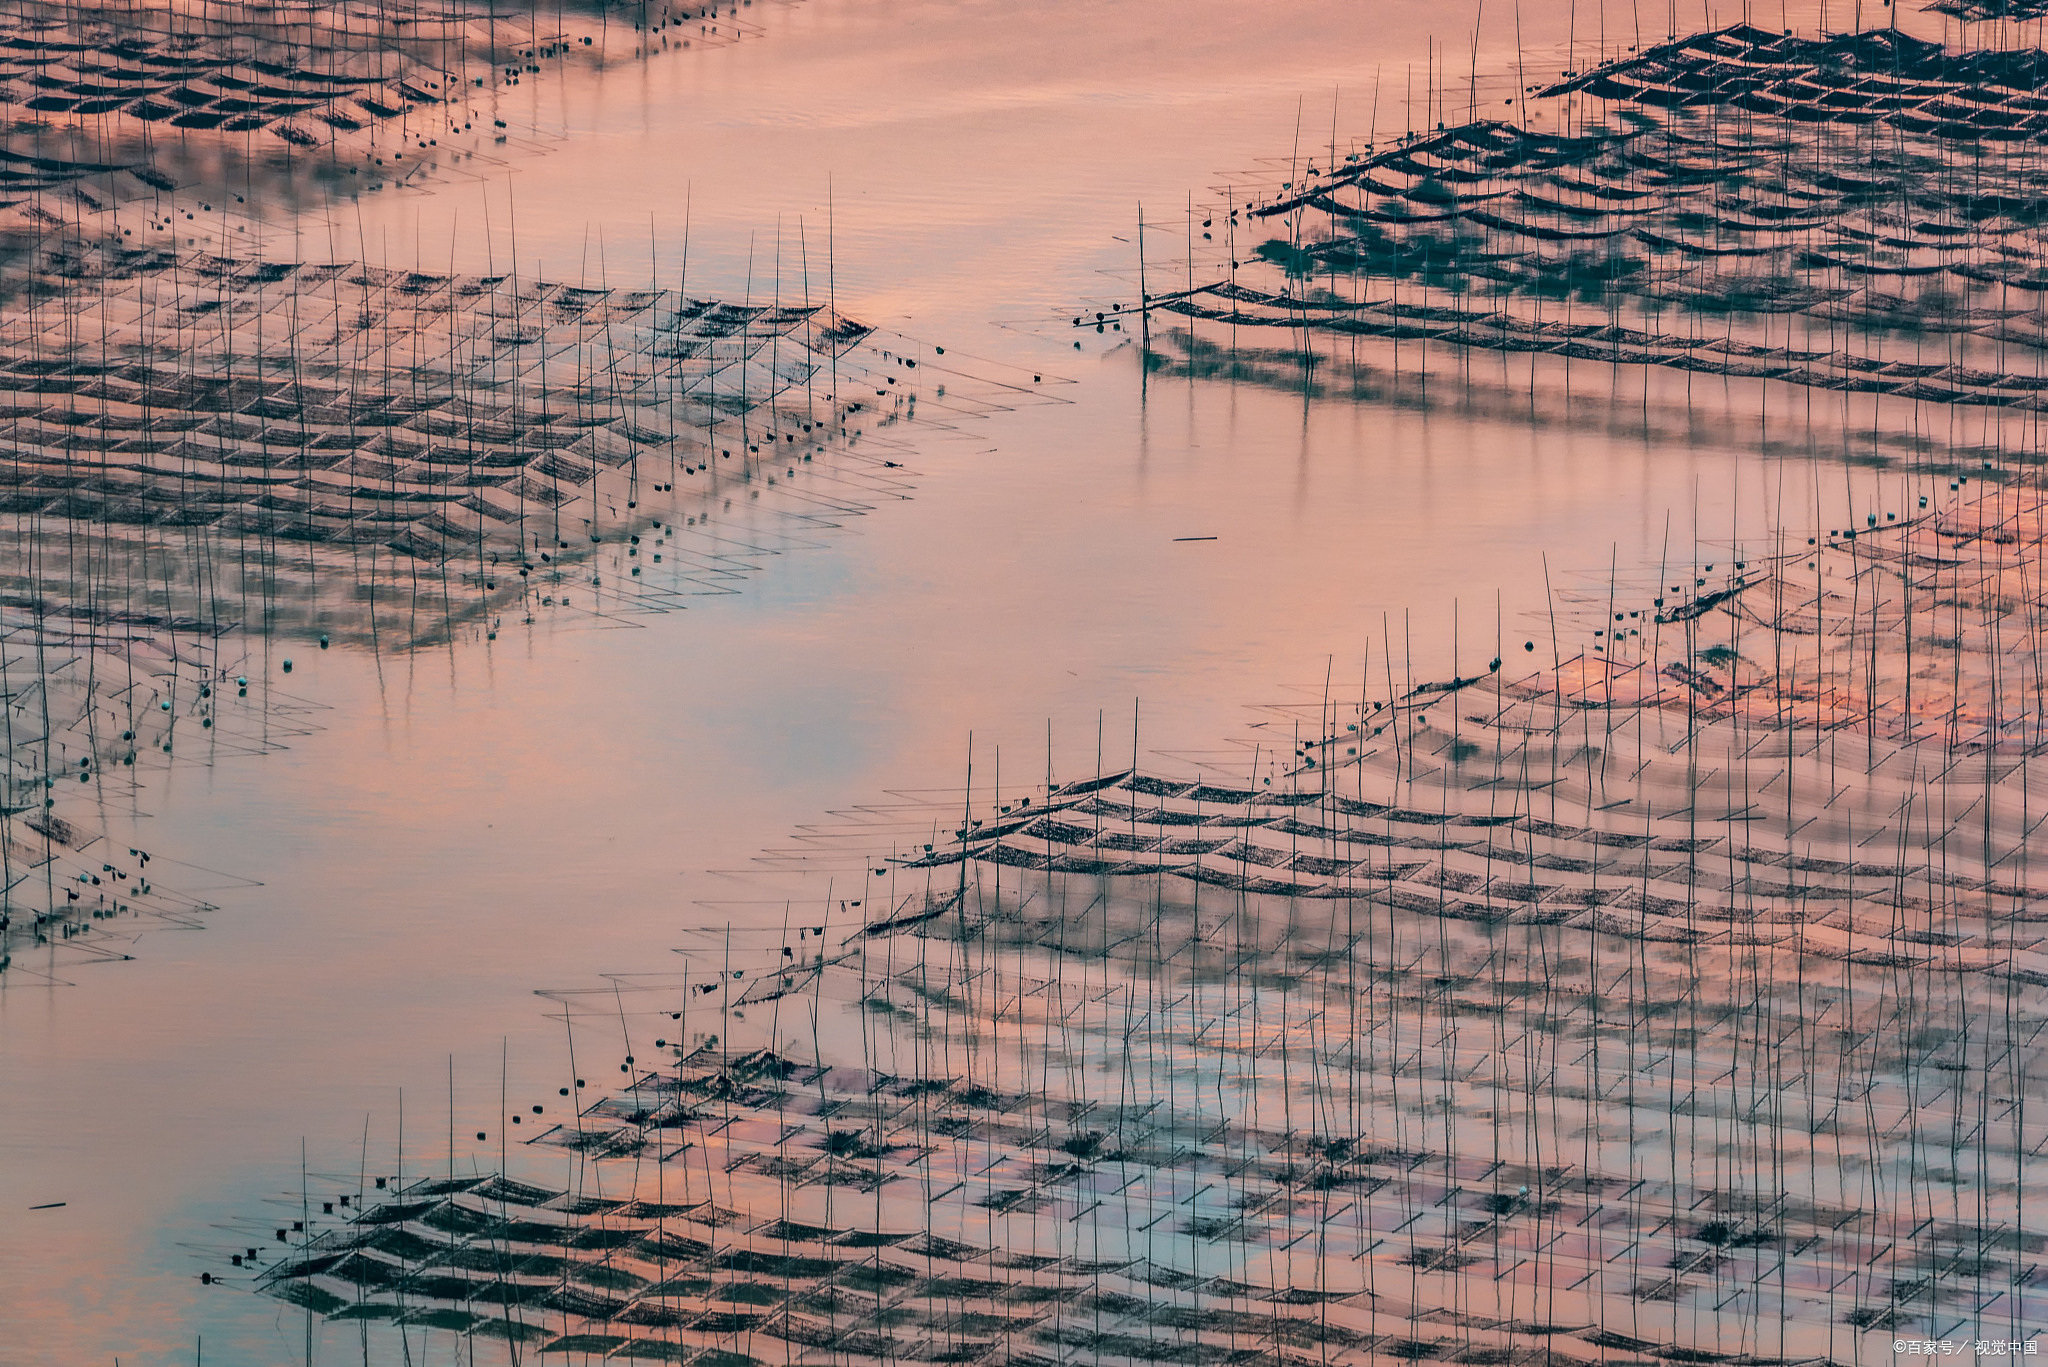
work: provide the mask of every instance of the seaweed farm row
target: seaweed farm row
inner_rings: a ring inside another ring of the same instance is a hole
[[[739,17],[739,5],[598,4],[550,11],[529,4],[351,5],[337,8],[295,3],[236,6],[230,14],[205,4],[160,6],[58,4],[19,0],[0,19],[0,101],[22,111],[10,138],[139,150],[145,163],[154,140],[194,134],[265,134],[292,148],[314,150],[378,125],[391,124],[401,148],[416,126],[422,136],[469,128],[464,92],[513,84],[576,51],[609,54],[611,29],[631,27],[634,43],[651,43],[673,31],[676,44],[719,45],[759,34],[759,27]],[[52,152],[52,165],[15,168],[12,189],[47,188],[23,173],[65,174]],[[76,173],[108,169],[79,163]]]
[[[1805,40],[1740,25],[1676,40],[1514,95],[1508,121],[1482,119],[1310,161],[1279,186],[1208,211],[1186,264],[1154,263],[1145,303],[1075,317],[1082,328],[1151,314],[1182,315],[1214,345],[1235,345],[1240,329],[1289,330],[1299,350],[1348,348],[1384,369],[1425,369],[1430,350],[1499,353],[1508,388],[1507,356],[1527,357],[1532,391],[1546,358],[1657,369],[1694,377],[1757,380],[1837,395],[1845,428],[1919,431],[1963,421],[2014,453],[2039,452],[2048,253],[2038,210],[2045,182],[2036,149],[2048,131],[2048,59],[2033,49],[1954,52],[1891,29]],[[1928,415],[1935,404],[1980,413],[1948,421]],[[1155,226],[1154,242],[1181,236],[1171,223]],[[1486,378],[1482,365],[1465,360],[1466,378]]]
[[[1931,505],[1758,546],[1698,546],[1681,565],[1573,584],[1517,639],[1419,678],[1386,639],[1353,678],[1269,707],[1225,748],[1074,764],[1048,750],[1041,775],[1003,782],[982,756],[965,785],[862,804],[763,854],[682,948],[683,970],[622,973],[601,989],[555,993],[571,1044],[560,1097],[505,1106],[464,1162],[428,1178],[392,1163],[316,1178],[203,1258],[206,1275],[375,1332],[465,1334],[476,1351],[704,1362],[1010,1361],[1883,1362],[1895,1337],[2019,1340],[2041,1311],[2040,1236],[2021,1223],[2040,1158],[2048,878],[2032,866],[2037,756],[2039,499],[2017,489],[1929,490]]]
[[[501,277],[451,277],[344,264],[319,266],[164,253],[116,252],[65,261],[62,277],[26,291],[0,339],[8,398],[8,512],[113,524],[212,529],[314,544],[381,547],[433,563],[512,561],[505,575],[538,567],[540,555],[633,527],[640,488],[729,468],[736,447],[744,467],[770,442],[813,456],[865,405],[830,392],[842,358],[870,332],[819,304],[727,303],[664,291],[595,289]],[[848,362],[846,379],[865,377],[868,364]]]
[[[180,918],[195,910],[150,879],[114,879],[105,861],[106,808],[136,801],[138,766],[229,754],[260,753],[304,732],[311,706],[282,692],[292,644],[401,652],[494,639],[500,630],[676,611],[703,594],[732,594],[763,558],[810,546],[850,519],[910,495],[914,450],[1002,408],[1041,400],[1042,387],[910,339],[883,337],[819,304],[718,302],[657,288],[635,290],[184,254],[92,250],[49,243],[0,330],[0,622],[0,680],[10,704],[0,958],[29,946],[53,952],[7,965],[44,974],[86,955],[126,953],[104,922],[159,903]]]
[[[347,630],[351,608],[328,620],[285,588],[293,578],[358,594],[389,560],[437,578],[457,620],[480,620],[610,551],[614,583],[662,580],[663,542],[696,540],[737,501],[786,506],[816,525],[905,494],[906,446],[892,431],[915,421],[929,433],[1043,398],[1040,379],[946,356],[943,347],[878,334],[819,302],[708,300],[665,288],[627,289],[207,256],[127,252],[64,260],[62,273],[41,278],[0,334],[0,381],[8,449],[0,463],[0,507],[22,522],[39,559],[20,570],[19,591],[92,613],[149,611],[213,622],[251,620],[250,603],[209,575],[261,543],[263,625]],[[205,554],[156,558],[129,545],[143,530],[167,542],[205,544]]]
[[[214,1226],[190,1252],[204,1294],[272,1297],[294,1341],[371,1360],[1074,1363],[1846,1364],[1894,1361],[1894,1340],[2023,1340],[2042,1314],[2045,1239],[2026,1222],[2042,1150],[2048,874],[2037,868],[2046,497],[2028,465],[2041,449],[2040,64],[2029,52],[1951,53],[1890,32],[1806,42],[1739,26],[1534,83],[1516,122],[1477,121],[1366,149],[1211,212],[1202,284],[1190,204],[1186,288],[1138,287],[1148,374],[1156,319],[1173,314],[1190,373],[1234,373],[1239,328],[1290,329],[1305,380],[1334,372],[1338,352],[1426,380],[1432,341],[1456,347],[1469,393],[1488,353],[1574,360],[1643,367],[1643,411],[1701,375],[1737,396],[1838,394],[1855,459],[1904,467],[1854,482],[1782,465],[1768,534],[1676,546],[1654,563],[1575,568],[1557,591],[1418,652],[1395,620],[1219,744],[1139,733],[1005,757],[969,745],[968,773],[848,807],[714,873],[677,956],[544,996],[562,1053],[458,1107],[450,1056],[447,1132],[356,1149]],[[1044,386],[963,383],[941,349],[881,338],[801,287],[720,303],[673,291],[99,249],[37,267],[13,323],[18,516],[37,545],[85,527],[87,553],[34,566],[44,600],[223,621],[252,594],[116,571],[101,549],[196,539],[223,565],[245,544],[305,587],[262,598],[265,633],[343,632],[396,580],[412,646],[483,635],[575,598],[659,611],[713,579],[696,561],[767,490],[829,522],[904,479],[895,425],[936,404],[944,423]],[[1788,511],[1784,483],[1810,475],[1831,516]]]
[[[592,68],[760,36],[752,0],[686,5],[598,4],[544,11],[531,5],[261,5],[82,6],[22,0],[0,15],[0,104],[11,113],[0,130],[0,218],[35,231],[81,229],[89,221],[156,244],[245,249],[241,234],[262,232],[263,214],[293,200],[421,188],[505,163],[504,152],[552,142],[559,134],[516,100],[514,87],[568,65]],[[260,216],[229,223],[228,198]]]
[[[50,297],[29,292],[6,325],[10,441],[19,512],[69,490],[104,521],[214,525],[223,520],[286,539],[384,544],[432,559],[558,537],[593,499],[601,470],[637,481],[643,456],[686,456],[691,473],[761,439],[797,444],[799,430],[756,432],[747,417],[796,389],[816,412],[799,428],[809,454],[845,415],[817,380],[870,331],[818,304],[731,303],[687,298],[669,290],[615,290],[493,277],[448,277],[346,264],[314,265],[132,251],[71,273]]]

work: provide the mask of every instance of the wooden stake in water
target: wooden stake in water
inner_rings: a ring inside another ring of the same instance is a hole
[[[1149,331],[1149,294],[1147,289],[1144,238],[1145,226],[1141,201],[1138,206],[1138,248],[1140,276],[1141,352],[1141,378],[1148,373],[1150,348]]]

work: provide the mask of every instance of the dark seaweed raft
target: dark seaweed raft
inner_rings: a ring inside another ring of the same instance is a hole
[[[1880,397],[2006,411],[2025,423],[2048,402],[2046,177],[2037,150],[2048,134],[2048,59],[2035,50],[1954,52],[1887,30],[1810,41],[1740,26],[1678,40],[1523,94],[1512,122],[1478,121],[1354,153],[1288,182],[1276,196],[1228,205],[1236,258],[1219,277],[1163,292],[1154,273],[1150,307],[1215,328],[1270,327],[1374,350],[1414,343],[1660,368],[1836,391],[1870,410]],[[1247,252],[1259,224],[1285,229]]]

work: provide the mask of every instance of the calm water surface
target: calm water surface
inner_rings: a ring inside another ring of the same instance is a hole
[[[1042,775],[1048,734],[1069,777],[1092,765],[1097,723],[1126,751],[1134,706],[1146,741],[1180,752],[1214,745],[1256,704],[1357,669],[1368,643],[1409,632],[1421,657],[1481,662],[1556,577],[1659,557],[1669,536],[1759,531],[1781,482],[1745,435],[1708,425],[1696,441],[1645,437],[1622,420],[1560,424],[1311,398],[1283,389],[1142,378],[1127,339],[1066,328],[1075,301],[1133,296],[1139,202],[1180,270],[1190,194],[1278,173],[1291,148],[1347,138],[1401,131],[1431,66],[1497,75],[1516,63],[1512,24],[1490,11],[1475,56],[1468,5],[820,3],[760,7],[761,41],[551,73],[502,96],[496,116],[542,135],[543,149],[427,194],[380,193],[297,221],[271,210],[272,243],[351,237],[370,259],[484,270],[511,248],[546,276],[632,283],[681,270],[686,220],[694,291],[771,290],[779,232],[786,292],[831,255],[842,309],[936,345],[981,376],[1044,377],[1015,409],[909,439],[914,490],[678,612],[607,623],[565,616],[407,655],[279,642],[299,662],[288,689],[325,707],[317,733],[279,754],[170,773],[144,794],[149,817],[108,829],[163,853],[162,874],[221,903],[203,931],[148,933],[130,962],[64,970],[67,987],[0,987],[0,1363],[190,1362],[274,1363],[309,1352],[300,1313],[199,1279],[199,1252],[241,1245],[251,1225],[295,1218],[303,1172],[418,1171],[449,1162],[451,1066],[456,1140],[494,1126],[502,1065],[513,1098],[553,1089],[563,1041],[536,990],[667,968],[679,928],[706,920],[703,902],[746,900],[749,861],[800,823],[894,787],[957,784],[972,732],[979,764],[1001,747],[1018,777]],[[1554,63],[1571,11],[1548,0],[1521,6],[1522,39]],[[354,1340],[315,1339],[315,1361],[360,1360]],[[1581,2],[1579,37],[1602,17]]]

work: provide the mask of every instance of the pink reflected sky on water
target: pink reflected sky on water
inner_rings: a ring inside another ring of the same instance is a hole
[[[1722,426],[1687,441],[1320,399],[1260,388],[1140,378],[1127,344],[1060,325],[1077,299],[1132,296],[1136,203],[1179,229],[1187,201],[1241,173],[1273,177],[1295,142],[1327,144],[1334,96],[1340,140],[1403,129],[1406,73],[1449,61],[1454,113],[1473,57],[1470,5],[820,3],[754,6],[762,40],[532,79],[500,98],[496,116],[560,133],[506,175],[425,195],[369,194],[332,218],[341,255],[468,270],[496,264],[515,213],[520,257],[551,277],[646,279],[650,237],[665,284],[679,271],[688,196],[692,292],[738,293],[752,236],[758,282],[780,218],[786,256],[801,227],[817,287],[829,176],[840,307],[972,359],[1045,373],[1060,397],[917,443],[912,500],[882,505],[806,550],[767,560],[737,593],[611,630],[565,618],[405,656],[281,643],[300,668],[270,685],[325,704],[318,733],[277,754],[176,771],[144,793],[146,817],[109,834],[161,852],[164,882],[220,886],[206,931],[149,933],[130,963],[73,970],[74,988],[0,991],[0,1272],[9,1282],[0,1363],[187,1361],[200,1333],[209,1363],[295,1361],[303,1346],[297,1311],[198,1281],[192,1246],[298,1186],[301,1139],[315,1172],[353,1172],[367,1124],[371,1172],[391,1170],[400,1087],[407,1093],[407,1169],[445,1161],[447,1058],[456,1058],[458,1131],[495,1130],[498,1054],[509,1052],[512,1096],[553,1094],[561,1042],[531,991],[672,966],[669,945],[756,851],[821,813],[899,787],[957,784],[970,730],[979,756],[1003,745],[1018,776],[1042,774],[1047,720],[1069,776],[1092,762],[1097,713],[1125,747],[1134,699],[1149,743],[1205,749],[1283,688],[1351,675],[1387,619],[1448,670],[1454,603],[1466,661],[1493,653],[1497,602],[1512,637],[1551,571],[1579,575],[1658,556],[1668,521],[1758,532],[1780,475]],[[1512,8],[1493,3],[1477,48],[1482,85],[1515,63]],[[1521,5],[1528,52],[1560,53],[1568,5]],[[1787,502],[1804,507],[1816,473],[1800,466]],[[1601,6],[1579,4],[1579,37],[1598,32]],[[317,1358],[352,1352],[352,1339],[329,1337]]]

